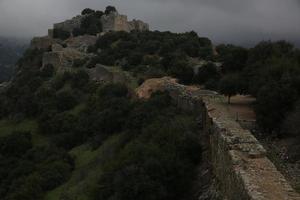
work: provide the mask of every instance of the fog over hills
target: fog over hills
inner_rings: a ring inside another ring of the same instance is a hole
[[[130,17],[134,16],[147,22],[151,25],[152,30],[168,30],[178,32],[194,30],[202,36],[210,37],[214,43],[231,43],[248,46],[251,46],[261,40],[279,40],[284,39],[299,45],[300,25],[300,5],[299,0],[251,0],[247,1],[229,0],[225,1],[209,0],[135,0],[125,0],[119,1],[103,0],[99,1],[95,0],[42,0],[38,1],[32,0],[1,0],[0,3],[0,35],[6,35],[19,37],[30,36],[45,35],[47,29],[55,22],[60,21],[76,14],[84,8],[89,7],[96,9],[102,8],[111,4],[119,8],[121,13],[130,13]]]
[[[22,55],[25,50],[28,46],[30,40],[26,38],[16,38],[0,37],[0,82],[9,80],[13,72],[14,68],[14,66],[17,61]]]

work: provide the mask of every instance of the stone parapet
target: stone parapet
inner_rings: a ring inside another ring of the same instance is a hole
[[[165,85],[164,89],[168,91],[173,100],[176,105],[186,111],[198,113],[202,125],[203,133],[208,136],[200,138],[208,138],[210,149],[210,157],[212,169],[215,176],[219,183],[221,192],[226,199],[231,200],[300,200],[300,196],[290,185],[282,174],[277,170],[275,166],[266,156],[266,151],[256,138],[252,135],[250,131],[243,129],[230,115],[226,107],[220,104],[216,100],[217,96],[204,92],[202,96],[200,91],[196,91],[192,92],[185,87],[176,83],[169,83]]]

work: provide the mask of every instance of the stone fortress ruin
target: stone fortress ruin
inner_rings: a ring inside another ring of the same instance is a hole
[[[117,10],[115,10],[108,12],[104,13],[101,17],[99,15],[99,21],[101,21],[102,28],[102,32],[97,33],[97,35],[84,34],[77,36],[73,35],[73,31],[81,28],[84,18],[89,16],[89,14],[79,15],[63,22],[57,23],[53,25],[53,28],[48,30],[48,35],[43,37],[36,37],[32,39],[30,47],[32,49],[40,49],[47,50],[43,56],[43,66],[50,65],[55,66],[53,67],[59,71],[66,71],[71,69],[75,62],[79,60],[89,59],[94,56],[90,53],[88,53],[88,47],[96,44],[97,39],[107,32],[114,31],[124,31],[128,32],[133,31],[149,31],[149,25],[140,20],[135,20],[129,21],[126,15],[119,14]],[[67,33],[70,35],[65,39],[61,39],[54,36],[54,30],[59,30]]]
[[[140,20],[133,19],[132,21],[128,21],[128,17],[126,15],[122,15],[117,12],[119,11],[113,11],[108,14],[104,14],[101,18],[102,27],[104,33],[112,31],[124,31],[128,32],[136,30],[137,31],[145,31],[149,30],[149,25],[146,23]],[[83,18],[87,16],[84,15],[79,15],[63,22],[58,23],[54,24],[53,29],[49,29],[48,32],[48,36],[52,38],[53,38],[53,30],[55,29],[59,29],[68,32],[72,35],[73,30],[76,29],[80,28]]]
[[[112,12],[108,15],[103,15],[101,18],[101,20],[103,28],[103,32],[116,31],[124,31],[129,32],[135,30],[141,31],[145,31],[149,30],[149,25],[140,20],[136,20],[128,21],[127,16],[125,15],[121,15],[117,12]]]

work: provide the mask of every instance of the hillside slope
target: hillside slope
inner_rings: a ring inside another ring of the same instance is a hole
[[[155,93],[146,101],[136,98],[135,88],[149,77],[171,74],[177,75],[180,80],[186,81],[188,76],[193,76],[193,68],[185,65],[190,57],[199,57],[201,53],[208,52],[204,57],[209,57],[213,47],[208,39],[200,38],[193,32],[180,34],[147,31],[136,26],[134,31],[130,32],[125,31],[101,33],[102,22],[98,20],[103,16],[119,16],[114,8],[108,7],[105,12],[84,9],[78,25],[68,32],[63,28],[54,25],[53,35],[33,39],[30,46],[18,62],[17,73],[9,83],[0,89],[0,196],[5,200],[18,200],[45,199],[49,200],[70,199],[94,200],[99,199],[140,200],[197,199],[199,193],[192,193],[191,189],[197,175],[197,169],[202,162],[201,156],[202,148],[198,136],[199,132],[194,114],[184,112],[175,106],[167,93]],[[187,70],[186,76],[181,76],[181,65]],[[185,40],[190,44],[182,45]]]

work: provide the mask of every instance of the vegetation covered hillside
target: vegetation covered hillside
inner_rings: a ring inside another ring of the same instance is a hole
[[[98,52],[93,59],[91,64],[100,63],[106,65],[120,65],[125,70],[131,71],[142,79],[157,77],[167,76],[167,75],[176,77],[183,83],[193,83],[194,73],[192,63],[190,63],[191,58],[208,60],[213,57],[213,49],[211,41],[206,38],[201,38],[194,32],[179,34],[168,32],[149,32],[133,32],[129,33],[123,32],[112,32],[100,37],[95,46],[91,46],[89,50],[92,52]]]
[[[169,58],[171,63],[175,58],[162,52],[161,40],[170,40],[171,44],[175,41],[174,52],[187,57],[184,52],[190,53],[194,56],[200,56],[201,48],[211,44],[206,39],[204,45],[195,33],[179,34],[152,32],[108,33],[98,39],[96,45],[89,46],[93,51],[88,52],[77,46],[70,46],[69,38],[51,40],[52,44],[44,48],[37,48],[32,45],[18,62],[17,73],[9,85],[1,89],[0,103],[0,195],[3,200],[62,199],[98,199],[142,200],[193,199],[190,189],[196,177],[196,168],[201,162],[201,146],[198,137],[198,128],[194,115],[180,110],[174,106],[168,93],[156,93],[147,101],[137,99],[134,94],[134,85],[127,86],[126,81],[113,81],[93,80],[93,70],[97,64],[106,64],[100,68],[113,76],[126,69],[126,75],[134,81],[150,76],[147,71],[156,70],[163,73],[171,73],[170,69],[163,67],[161,60]],[[46,56],[60,55],[65,64],[54,62]],[[183,46],[180,41],[190,42],[196,49],[192,52]],[[145,55],[140,55],[143,61],[131,63],[139,57],[135,54],[139,51]],[[149,37],[153,38],[143,51],[144,43]],[[180,66],[185,67],[178,58],[177,70],[182,70]],[[123,59],[126,65],[114,66]],[[118,45],[124,46],[122,54]],[[80,43],[84,36],[79,36]],[[150,62],[157,61],[157,65]],[[178,77],[182,74],[177,72]]]
[[[169,93],[156,93],[148,100],[138,99],[133,90],[145,80],[154,77],[172,76],[185,84],[197,84],[224,94],[229,97],[236,94],[250,94],[257,98],[255,108],[259,126],[265,133],[283,136],[289,134],[299,138],[298,120],[299,116],[300,68],[300,51],[287,42],[262,42],[250,49],[229,45],[220,45],[214,48],[210,39],[199,37],[196,32],[177,33],[153,31],[109,32],[103,33],[100,17],[115,11],[115,7],[108,7],[105,11],[83,10],[79,27],[70,32],[57,28],[53,31],[53,35],[35,39],[19,61],[16,75],[6,87],[0,88],[0,198],[6,200],[29,200],[36,199],[59,200],[66,199],[97,200],[170,200],[195,199],[190,190],[197,173],[197,168],[203,161],[201,157],[202,150],[198,136],[199,131],[194,114],[184,112],[173,105]]]

